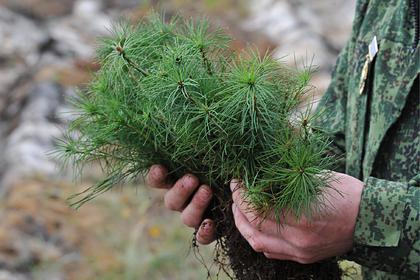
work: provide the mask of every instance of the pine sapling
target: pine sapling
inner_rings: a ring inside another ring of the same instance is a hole
[[[330,143],[323,128],[318,126],[323,114],[322,108],[312,115],[311,99],[307,102],[313,88],[308,82],[317,69],[309,64],[300,69],[289,67],[273,57],[271,52],[262,53],[252,46],[240,53],[232,48],[233,39],[204,16],[187,20],[178,12],[166,23],[164,13],[152,12],[135,26],[123,18],[113,23],[110,29],[113,38],[101,38],[96,53],[101,69],[92,75],[92,79],[86,88],[79,89],[75,97],[68,100],[72,107],[73,119],[69,121],[64,140],[57,140],[55,151],[63,172],[71,164],[75,177],[81,176],[85,165],[97,162],[103,170],[104,178],[81,193],[74,195],[70,199],[79,198],[70,205],[77,208],[101,194],[124,182],[146,174],[153,164],[162,164],[170,170],[170,175],[177,179],[187,172],[197,175],[201,184],[209,184],[215,195],[214,205],[208,211],[217,222],[222,254],[228,254],[236,279],[256,279],[255,275],[266,275],[267,265],[254,275],[249,265],[230,254],[235,250],[227,236],[235,236],[230,211],[231,193],[227,184],[233,178],[240,180],[253,209],[263,214],[273,212],[280,225],[283,215],[291,214],[297,221],[303,216],[311,220],[317,214],[335,210],[329,208],[323,195],[333,179],[329,170],[336,159],[325,155]],[[265,279],[277,279],[267,275]],[[237,269],[237,263],[243,264]]]

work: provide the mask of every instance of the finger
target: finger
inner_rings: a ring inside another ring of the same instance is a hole
[[[230,183],[230,188],[232,192],[232,198],[234,203],[239,207],[240,207],[243,212],[249,211],[249,206],[246,200],[245,201],[244,191],[241,187],[239,182],[235,179],[233,179]]]
[[[206,185],[202,185],[197,191],[194,195],[191,201],[182,212],[181,219],[187,226],[191,227],[195,227],[199,226],[202,219],[203,215],[211,200],[213,195],[210,187]]]
[[[276,216],[273,210],[269,213],[254,210],[256,209],[252,207],[252,205],[247,198],[244,191],[241,187],[241,183],[235,180],[231,180],[230,187],[232,191],[232,198],[234,202],[252,226],[266,233],[274,236],[279,233],[280,225],[289,224],[292,226],[296,226],[298,223],[294,221],[292,214],[288,211],[284,210]],[[304,216],[301,219],[301,223],[306,221]]]
[[[208,219],[205,219],[202,223],[196,235],[197,240],[200,244],[205,245],[209,244],[215,240],[215,234],[214,236],[215,228],[215,224],[212,220]]]
[[[279,254],[268,252],[269,253],[264,253],[265,256],[270,259],[287,260],[289,260],[297,262],[303,264],[310,264],[320,260],[324,258],[314,257],[313,257],[309,254],[302,253],[298,255],[289,255]]]
[[[260,242],[256,242],[256,240],[259,240],[264,233],[263,233],[250,224],[248,220],[241,210],[237,206],[237,204],[233,204],[232,207],[234,216],[235,224],[237,228],[241,234],[248,242],[255,251],[260,252],[267,252],[268,250],[267,246],[264,243]]]
[[[305,264],[312,263],[322,258],[318,257],[323,254],[322,250],[313,251],[312,246],[314,242],[306,240],[305,236],[294,228],[287,225],[284,225],[279,232],[275,235],[268,234],[256,228],[250,224],[244,214],[237,207],[234,213],[235,224],[241,234],[248,242],[253,249],[258,252],[262,252],[269,258],[284,260],[291,260]],[[233,209],[237,206],[234,204]]]
[[[271,259],[286,260],[295,261],[301,263],[305,263],[303,264],[311,263],[302,259],[297,258],[294,256],[289,255],[279,254],[268,252],[264,252],[264,254],[267,258]]]
[[[259,216],[257,212],[253,210],[252,205],[249,201],[242,187],[241,188],[241,183],[240,183],[235,179],[231,181],[230,186],[232,193],[232,198],[234,203],[240,208],[241,212],[247,216],[247,218],[253,218],[247,220],[252,221],[254,220]]]
[[[240,210],[239,208],[236,208],[236,204],[233,204],[233,208],[234,214],[235,224],[241,234],[248,242],[253,249],[257,252],[262,252],[272,258],[280,259],[285,260],[298,260],[295,256],[296,253],[289,243],[284,240],[280,237],[267,234],[261,231],[250,224],[244,214]]]
[[[248,200],[244,194],[244,190],[240,187],[240,183],[235,180],[231,180],[230,187],[232,191],[232,198],[234,202],[239,208],[242,213],[253,226],[261,230],[266,231],[271,234],[276,233],[275,221],[273,227],[273,221],[272,221],[266,217],[265,213],[259,213],[253,210],[252,205],[248,201]]]
[[[264,254],[267,258],[272,259],[287,260],[291,260],[292,257],[287,255],[278,254],[269,252],[264,252]]]
[[[151,167],[147,176],[147,181],[150,186],[154,188],[163,189],[168,189],[172,187],[172,186],[173,185],[168,182],[168,171],[165,166],[158,164],[156,164]]]
[[[186,205],[188,200],[191,195],[199,185],[199,181],[197,177],[192,174],[185,174],[182,178],[178,180],[172,188],[165,194],[164,201],[167,208],[174,211],[183,211],[187,205]]]

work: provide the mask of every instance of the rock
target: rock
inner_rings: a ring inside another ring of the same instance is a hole
[[[45,34],[37,25],[35,22],[6,8],[0,6],[0,91],[0,97],[5,94],[5,91],[24,73],[28,71],[28,68],[33,67],[39,58],[38,47]]]
[[[0,22],[6,23],[0,26],[0,41],[4,44],[4,48],[0,48],[0,57],[11,57],[9,66],[0,67],[0,79],[5,76],[7,80],[0,89],[0,136],[0,187],[6,189],[14,183],[37,174],[52,176],[56,173],[55,164],[46,153],[53,145],[54,137],[62,137],[59,127],[66,122],[62,119],[58,119],[56,115],[60,107],[66,105],[63,96],[67,94],[72,94],[69,86],[74,86],[89,80],[90,74],[83,66],[88,65],[93,69],[98,66],[92,65],[94,50],[92,42],[96,36],[108,34],[103,24],[109,24],[110,18],[101,11],[101,6],[94,3],[97,1],[79,0],[75,5],[73,13],[63,18],[49,20],[44,31],[40,30],[34,22],[5,8],[0,8]],[[21,30],[29,31],[29,35],[19,31]]]
[[[304,24],[312,29],[316,33],[323,38],[324,41],[336,51],[340,51],[344,44],[349,38],[356,8],[356,0],[323,0],[319,1],[303,0],[292,1],[297,5],[295,9],[297,14]]]
[[[338,54],[341,49],[349,38],[355,9],[356,0],[324,0],[320,1],[300,0],[296,1],[286,0],[250,0],[250,14],[243,22],[244,29],[249,31],[265,33],[271,41],[278,45],[275,56],[280,57],[290,65],[295,65],[296,61],[299,68],[310,63],[319,67],[320,73],[315,80],[320,83],[316,84],[322,94],[325,91],[330,80],[329,76]]]
[[[86,0],[77,0],[74,5],[73,13],[67,17],[53,20],[48,22],[49,32],[53,40],[59,42],[67,54],[71,55],[74,59],[85,60],[92,60],[95,55],[94,43],[96,43],[96,37],[111,36],[107,28],[109,29],[112,16],[107,14],[102,11],[102,7],[100,1]],[[112,17],[116,18],[117,14]]]
[[[104,4],[107,8],[129,9],[132,8],[138,8],[139,5],[148,3],[147,2],[147,1],[131,0],[103,0]],[[155,2],[159,2],[157,1],[152,1]],[[148,1],[152,2],[150,0]]]
[[[28,121],[37,122],[48,121],[53,123],[57,122],[56,116],[56,112],[59,106],[64,104],[63,89],[56,83],[52,81],[48,80],[44,80],[34,85],[32,90],[30,90],[26,106],[23,108],[22,121]]]
[[[0,144],[1,150],[0,155],[3,160],[0,164],[0,181],[2,188],[8,188],[12,183],[32,176],[39,173],[51,175],[52,177],[55,172],[55,164],[46,153],[53,145],[53,135],[59,137],[61,133],[57,126],[61,120],[56,118],[56,113],[60,106],[64,106],[63,91],[62,87],[50,80],[46,80],[24,88],[28,90],[26,95],[18,102],[12,102],[13,106],[8,106],[3,113],[3,119],[0,123],[4,128],[3,135],[0,135],[3,140]],[[9,119],[15,119],[17,123],[10,122]]]
[[[0,280],[33,280],[33,279],[30,275],[22,273],[16,272],[14,272],[7,270],[0,269]]]
[[[12,0],[0,0],[0,5],[4,6],[16,12],[24,15],[31,18],[39,19],[43,19],[51,17],[63,16],[71,12],[74,4],[75,0],[18,0],[20,1]]]

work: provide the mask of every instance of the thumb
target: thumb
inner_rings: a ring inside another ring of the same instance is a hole
[[[168,171],[165,166],[158,164],[156,164],[151,167],[147,176],[147,181],[151,187],[156,188],[163,189],[167,189],[171,187],[167,182],[168,178],[167,173],[168,175]]]

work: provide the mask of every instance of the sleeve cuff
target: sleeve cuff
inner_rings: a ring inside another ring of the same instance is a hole
[[[361,202],[355,228],[354,239],[355,243],[361,245],[387,247],[393,247],[397,246],[400,238],[401,222],[405,205],[407,190],[407,184],[403,183],[386,181],[371,177],[368,177],[365,182],[365,187],[362,194]]]
[[[414,266],[418,266],[418,259],[413,258],[413,247],[418,239],[418,222],[419,218],[418,211],[418,199],[419,189],[416,187],[409,187],[409,183],[395,182],[368,177],[365,182],[365,186],[363,190],[354,235],[355,248],[348,254],[348,259],[356,262],[363,266],[387,272],[393,274],[408,276],[418,275],[418,269],[413,269]]]

